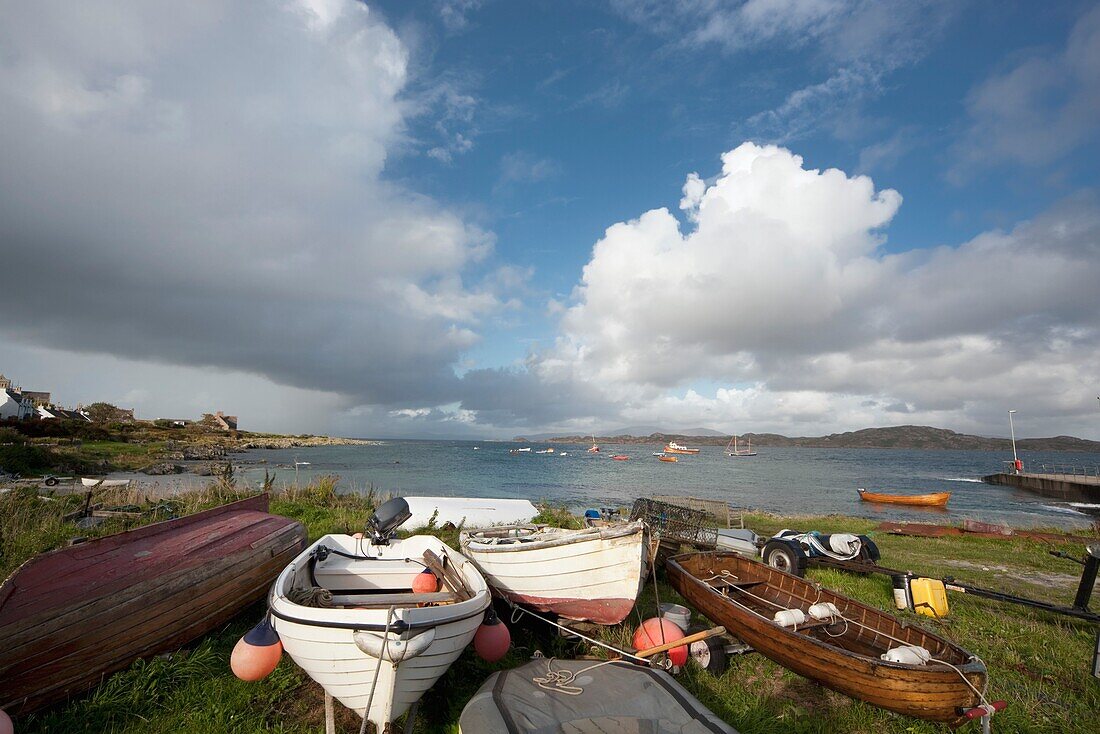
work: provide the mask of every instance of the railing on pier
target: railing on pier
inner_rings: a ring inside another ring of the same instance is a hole
[[[1033,465],[1030,468],[1031,473],[1036,473],[1047,474],[1071,477],[1100,477],[1100,466],[1093,465],[1091,466],[1087,465],[1083,466],[1068,464],[1043,464]]]

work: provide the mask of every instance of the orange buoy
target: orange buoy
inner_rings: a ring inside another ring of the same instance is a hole
[[[412,582],[411,586],[413,593],[434,593],[438,591],[439,587],[439,583],[438,579],[430,569],[426,568],[415,576]]]
[[[633,641],[634,648],[639,651],[676,641],[684,637],[684,632],[676,624],[665,618],[651,618],[644,621],[634,634]],[[681,666],[686,664],[688,656],[688,649],[686,645],[668,650],[668,657],[674,665]]]
[[[232,671],[239,679],[252,682],[260,680],[274,671],[280,660],[283,648],[278,635],[270,623],[267,617],[240,639],[233,649],[230,662]]]
[[[504,657],[510,647],[511,639],[510,632],[507,627],[496,615],[491,606],[487,611],[484,621],[475,634],[473,642],[475,650],[478,656],[487,662],[495,662]]]
[[[14,730],[14,726],[12,721],[8,715],[0,708],[0,734],[13,734]]]

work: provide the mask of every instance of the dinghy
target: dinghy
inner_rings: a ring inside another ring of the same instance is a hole
[[[538,515],[538,510],[529,500],[521,499],[495,498],[433,497],[405,497],[412,516],[405,523],[406,528],[413,529],[424,527],[434,520],[437,527],[448,523],[476,528],[481,527],[529,522]]]
[[[955,644],[912,624],[903,624],[894,616],[758,562],[726,551],[679,555],[668,560],[666,568],[670,584],[701,613],[771,660],[824,686],[891,711],[930,720],[957,724],[966,720],[963,715],[983,702],[987,670],[981,660]]]
[[[622,524],[574,530],[533,526],[513,526],[466,532],[460,534],[460,544],[467,557],[477,565],[495,591],[509,600],[570,619],[608,625],[620,623],[632,609],[645,577],[646,554],[644,522]]]
[[[493,673],[464,708],[459,723],[459,734],[543,734],[549,732],[591,733],[702,734],[737,734],[736,730],[724,723],[665,671],[619,662],[539,658],[513,669]]]
[[[460,655],[474,636],[491,601],[487,584],[471,562],[435,537],[422,535],[397,540],[392,532],[410,517],[409,505],[400,497],[383,504],[371,518],[369,538],[337,534],[324,535],[284,569],[272,587],[268,603],[273,626],[289,656],[329,694],[382,731],[423,695]],[[426,568],[443,584],[438,591],[413,592]]]
[[[0,707],[12,714],[25,714],[89,689],[133,661],[175,649],[225,624],[243,609],[262,598],[275,575],[305,547],[306,531],[300,523],[268,513],[268,495],[262,494],[213,509],[44,553],[25,563],[0,585]]]
[[[950,492],[931,493],[915,495],[902,495],[870,492],[860,487],[857,491],[861,500],[870,502],[934,507],[945,507],[951,495]]]
[[[109,479],[84,477],[81,480],[83,486],[88,487],[109,488],[126,486],[130,484],[130,480],[126,479]]]

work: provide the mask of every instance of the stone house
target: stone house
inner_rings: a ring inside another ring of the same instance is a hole
[[[237,429],[238,417],[234,416],[225,415],[222,411],[218,411],[212,414],[203,414],[202,423],[224,431],[232,431]]]

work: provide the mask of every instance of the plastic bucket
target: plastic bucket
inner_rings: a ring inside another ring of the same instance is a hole
[[[677,625],[680,629],[686,633],[690,625],[691,615],[691,611],[685,606],[673,603],[662,603],[659,608],[661,617],[665,618]]]

